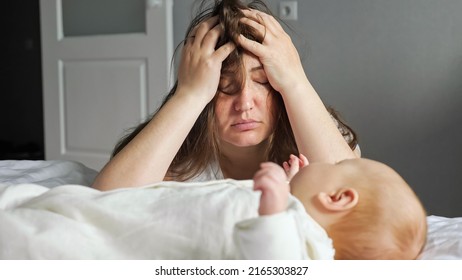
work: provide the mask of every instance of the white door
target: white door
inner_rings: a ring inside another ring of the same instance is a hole
[[[114,0],[85,0],[82,16],[76,15],[79,11],[72,6],[77,0],[40,0],[43,77],[43,92],[45,132],[45,155],[47,160],[72,160],[80,162],[99,171],[107,161],[116,141],[124,134],[124,130],[137,124],[157,108],[170,86],[172,73],[170,69],[173,50],[172,10],[173,0],[139,0],[145,12],[144,30],[138,30],[118,33],[96,30],[96,34],[66,34],[66,16],[75,17],[85,26],[89,14],[94,13],[95,3],[107,3],[107,12],[117,8]],[[106,10],[96,16],[97,21],[106,24]],[[132,5],[136,0],[119,0],[124,5]],[[130,9],[118,7],[119,12],[123,13]],[[71,11],[62,10],[67,6]],[[117,21],[120,16],[116,14]]]

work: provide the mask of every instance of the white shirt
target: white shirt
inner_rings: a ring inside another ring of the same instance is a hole
[[[196,176],[191,179],[187,180],[187,182],[204,182],[209,181],[220,180],[224,179],[224,177],[220,167],[217,162],[211,162],[202,173]]]

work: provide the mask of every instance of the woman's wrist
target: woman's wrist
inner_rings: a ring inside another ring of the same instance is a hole
[[[211,101],[211,99],[200,92],[192,90],[188,88],[182,87],[178,87],[175,93],[172,97],[173,98],[183,103],[185,103],[193,107],[194,108],[198,107],[202,109],[204,109],[207,104]]]
[[[307,94],[313,93],[317,95],[317,94],[311,84],[308,80],[307,78],[303,79],[299,79],[286,87],[285,89],[280,92],[285,102],[287,102],[294,99],[295,101],[297,100],[301,100],[298,98],[307,98]]]

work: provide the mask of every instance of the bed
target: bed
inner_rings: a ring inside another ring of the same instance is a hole
[[[68,161],[27,161],[5,160],[0,162],[0,259],[157,259],[185,259],[208,256],[214,247],[229,248],[233,245],[229,241],[209,237],[223,235],[222,230],[202,219],[189,225],[178,225],[174,230],[181,231],[188,230],[188,237],[178,237],[165,236],[162,230],[162,220],[167,218],[157,216],[156,208],[180,207],[169,202],[156,201],[156,206],[150,198],[153,192],[157,193],[176,185],[172,181],[152,186],[103,192],[88,187],[98,173],[78,162]],[[418,259],[431,260],[439,260],[462,259],[462,217],[451,218],[438,216],[428,216],[428,234],[426,246]],[[234,213],[240,209],[225,209],[206,196],[201,196],[199,203],[207,204],[225,211]],[[193,240],[204,238],[202,248],[197,248],[197,243]],[[201,212],[189,211],[198,215],[211,215],[211,211]],[[187,249],[197,255],[186,256],[182,253]],[[194,209],[194,204],[179,206]],[[218,252],[216,258],[227,253]],[[207,228],[208,235],[200,234]],[[173,195],[165,193],[164,197]]]

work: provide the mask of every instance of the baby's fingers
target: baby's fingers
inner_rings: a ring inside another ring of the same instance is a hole
[[[290,158],[288,162],[284,162],[283,165],[283,167],[286,173],[287,177],[288,180],[290,181],[295,174],[299,171],[300,165],[301,160],[294,155],[290,155]]]
[[[308,160],[304,155],[300,153],[299,157],[300,161],[300,167],[305,167],[305,166],[309,165],[309,161]]]
[[[290,166],[288,162],[286,161],[284,161],[283,164],[283,168],[286,173],[287,174],[290,170]]]

